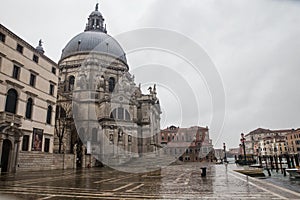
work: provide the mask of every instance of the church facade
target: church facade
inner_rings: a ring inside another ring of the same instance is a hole
[[[73,153],[76,158],[76,163],[77,167],[83,167],[87,165],[95,165],[94,161],[97,160],[104,164],[111,165],[124,163],[134,157],[140,157],[148,153],[155,153],[160,147],[158,140],[160,133],[160,106],[156,91],[156,86],[150,87],[148,94],[143,94],[141,90],[141,86],[136,84],[134,80],[134,75],[130,74],[125,53],[120,45],[114,38],[107,34],[106,26],[102,15],[98,10],[98,3],[95,10],[90,15],[84,31],[70,40],[65,47],[62,52],[61,58],[58,64],[60,71],[56,112],[56,122],[55,131],[54,152]]]

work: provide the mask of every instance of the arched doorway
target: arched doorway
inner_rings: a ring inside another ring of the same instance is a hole
[[[10,141],[11,140],[5,139],[3,142],[2,152],[1,161],[1,172],[8,172],[9,168],[9,159],[11,151],[12,145]]]

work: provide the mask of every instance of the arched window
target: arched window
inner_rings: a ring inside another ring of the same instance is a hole
[[[72,91],[74,88],[75,78],[72,74],[70,77],[69,75],[69,91]]]
[[[110,118],[115,119],[116,119],[116,109],[115,109],[111,112],[110,117]]]
[[[110,117],[110,118],[114,119],[123,120],[130,121],[130,116],[129,112],[125,109],[121,107],[119,107],[115,109],[111,112]]]
[[[112,77],[110,77],[109,80],[109,92],[113,92],[115,87],[115,79]]]
[[[119,120],[120,118],[121,120],[124,119],[124,108],[119,107],[118,110],[118,116],[117,114]]]
[[[51,124],[52,111],[52,107],[53,106],[49,105],[47,111],[46,123],[49,124]]]
[[[9,91],[8,89],[7,95],[5,109],[5,111],[11,113],[16,114],[16,109],[18,97],[18,94],[16,90],[12,89],[10,89]]]
[[[128,111],[126,109],[125,112],[125,119],[126,121],[130,121],[130,115]]]
[[[31,119],[32,115],[32,112],[33,102],[32,98],[29,98],[27,101],[26,107],[26,111],[25,116],[27,119]]]

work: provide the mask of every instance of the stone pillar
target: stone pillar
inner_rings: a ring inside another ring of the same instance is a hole
[[[88,169],[89,168],[93,166],[92,162],[92,158],[91,160],[92,156],[91,155],[87,156],[89,157],[89,161],[87,167],[88,165]]]
[[[11,158],[9,169],[8,171],[16,172],[16,168],[18,160],[19,143],[21,141],[15,140],[13,146],[13,148]]]
[[[1,170],[2,167],[1,165],[2,153],[3,144],[3,140],[1,137],[0,139],[0,175],[1,173],[2,168]]]
[[[75,152],[74,154],[73,167],[75,170],[77,167],[77,156]]]
[[[13,166],[13,172],[16,172],[17,170],[18,161],[19,155],[20,141],[21,140],[16,140],[15,143],[15,150],[14,155],[15,153],[15,158]]]
[[[76,163],[77,159],[77,144],[74,144],[73,151],[74,157],[73,164],[73,168],[76,169],[77,167],[77,161]]]
[[[82,145],[82,160],[81,167],[85,168],[86,167],[85,164],[86,155],[85,154],[85,149],[86,149],[84,145]]]

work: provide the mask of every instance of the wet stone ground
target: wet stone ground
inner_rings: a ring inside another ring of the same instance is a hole
[[[201,177],[201,170],[197,162],[188,164],[168,166],[158,171],[140,174],[132,174],[118,171],[108,168],[94,168],[81,170],[49,171],[24,173],[5,175],[0,175],[0,200],[5,199],[48,199],[52,200],[57,199],[142,199],[300,199],[300,193],[293,191],[272,182],[248,177],[233,171],[237,167],[234,165],[212,165],[207,168],[207,177]]]

